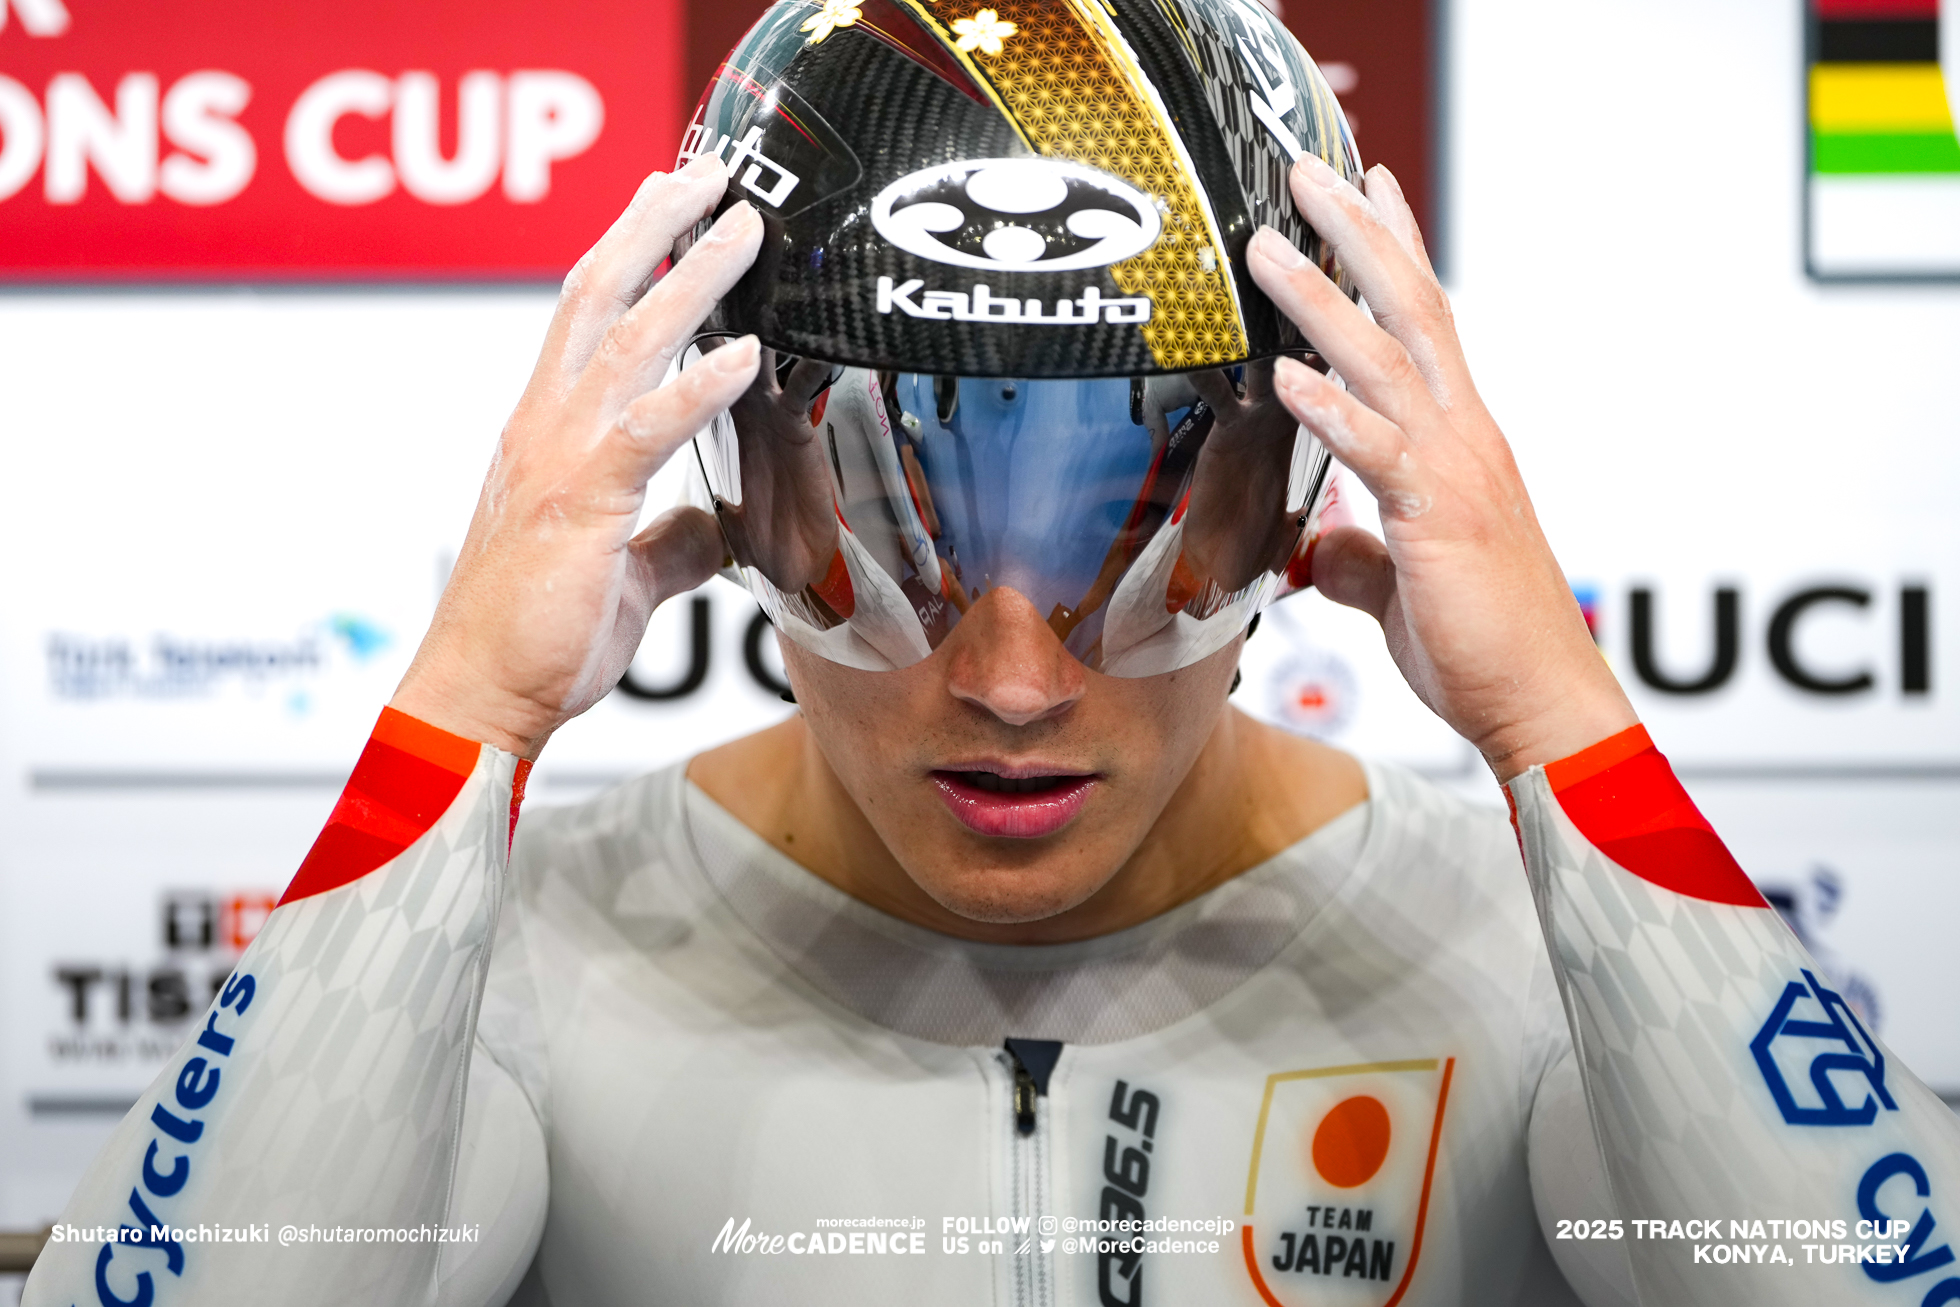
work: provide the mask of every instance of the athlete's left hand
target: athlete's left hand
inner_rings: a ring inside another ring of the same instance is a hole
[[[1299,536],[1299,524],[1285,512],[1297,423],[1274,395],[1272,360],[1259,360],[1244,368],[1244,394],[1236,392],[1230,376],[1222,370],[1189,373],[1187,378],[1211,410],[1214,423],[1196,459],[1184,521],[1184,561],[1200,581],[1210,581],[1227,594],[1241,589],[1265,571],[1282,567]],[[1256,523],[1266,524],[1263,534],[1250,529]]]
[[[1279,399],[1377,496],[1384,538],[1350,526],[1330,533],[1316,547],[1311,580],[1332,600],[1370,612],[1383,624],[1391,654],[1419,697],[1481,751],[1499,780],[1571,754],[1633,724],[1638,718],[1597,650],[1535,516],[1507,442],[1477,393],[1455,331],[1449,303],[1428,259],[1417,224],[1394,176],[1379,165],[1367,174],[1365,195],[1311,154],[1294,166],[1289,183],[1301,213],[1329,243],[1365,298],[1374,320],[1277,232],[1264,228],[1250,245],[1252,275],[1346,382],[1347,389],[1299,362],[1281,359],[1273,379]]]

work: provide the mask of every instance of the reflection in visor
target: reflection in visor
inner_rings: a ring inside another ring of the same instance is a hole
[[[1328,456],[1270,395],[1270,365],[1153,378],[1037,381],[938,377],[766,359],[755,387],[695,441],[702,469],[733,556],[779,631],[837,662],[874,670],[906,666],[928,656],[969,608],[994,589],[1011,589],[1033,604],[1070,651],[1088,666],[1114,675],[1150,675],[1188,665],[1226,645],[1272,597],[1303,584],[1305,551],[1328,466]]]

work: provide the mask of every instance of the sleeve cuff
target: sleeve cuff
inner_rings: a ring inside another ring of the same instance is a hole
[[[490,746],[454,734],[392,708],[385,707],[327,823],[281,899],[280,905],[316,895],[355,881],[386,864],[422,837],[455,801]],[[512,790],[510,819],[512,835],[530,764],[525,760],[519,762]]]
[[[1640,878],[1675,892],[1706,901],[1756,907],[1768,905],[1688,795],[1642,725],[1637,724],[1575,754],[1544,767],[1545,779],[1560,807],[1586,841],[1606,857]]]

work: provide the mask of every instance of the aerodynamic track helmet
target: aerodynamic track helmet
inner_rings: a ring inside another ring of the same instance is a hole
[[[1346,286],[1330,254],[1296,211],[1286,184],[1291,162],[1311,151],[1351,180],[1361,175],[1352,135],[1325,80],[1279,20],[1248,0],[909,0],[779,0],[722,63],[687,130],[680,161],[713,153],[731,169],[725,207],[746,198],[764,219],[761,253],[691,346],[687,361],[751,331],[767,346],[756,385],[695,440],[701,475],[740,574],[782,634],[839,663],[873,670],[907,666],[928,656],[969,608],[1002,587],[1030,601],[1075,657],[1109,675],[1146,676],[1186,666],[1228,644],[1272,598],[1306,584],[1306,561],[1331,479],[1328,454],[1271,396],[1272,357],[1312,350],[1251,281],[1244,254],[1258,225],[1273,225]]]

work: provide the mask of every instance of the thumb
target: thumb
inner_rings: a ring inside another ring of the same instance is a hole
[[[674,596],[698,587],[710,578],[729,556],[717,519],[700,508],[682,505],[660,515],[627,544],[629,564],[641,589],[648,599],[648,612]]]
[[[1311,583],[1334,602],[1362,610],[1382,622],[1397,588],[1395,568],[1384,543],[1367,530],[1354,526],[1341,526],[1320,539],[1313,550]]]

